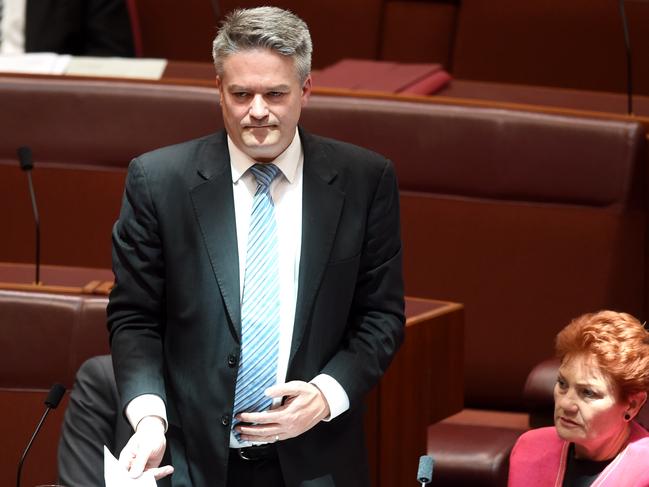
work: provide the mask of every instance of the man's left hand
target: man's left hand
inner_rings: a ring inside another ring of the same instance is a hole
[[[271,398],[285,397],[284,404],[274,409],[262,412],[248,413],[242,413],[236,417],[244,423],[252,423],[249,425],[242,424],[235,427],[241,434],[241,439],[245,441],[260,442],[273,442],[295,437],[307,431],[330,414],[329,406],[322,392],[313,384],[301,381],[292,381],[284,384],[273,386],[266,390],[266,394]]]

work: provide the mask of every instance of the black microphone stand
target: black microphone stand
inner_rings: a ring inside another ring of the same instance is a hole
[[[35,260],[36,264],[35,275],[35,284],[37,285],[41,284],[40,277],[40,221],[32,179],[31,175],[31,171],[28,171],[27,174],[30,193],[31,201],[35,222]]]
[[[17,477],[16,486],[20,487],[21,474],[24,461],[31,447],[34,440],[41,428],[47,416],[51,410],[51,408],[47,407],[42,416],[23,453],[20,459],[17,472]]]
[[[43,414],[25,449],[22,454],[18,465],[17,472],[16,487],[20,487],[22,470],[25,459],[32,445],[35,438],[39,432],[47,416],[51,410],[57,408],[66,390],[64,386],[60,384],[54,384],[50,390],[45,400],[46,409]]]
[[[35,284],[38,285],[41,283],[40,278],[40,220],[36,200],[34,188],[31,173],[33,166],[32,153],[30,147],[23,146],[18,149],[17,152],[21,169],[27,173],[28,183],[32,207],[35,223],[35,263],[36,267],[35,272]]]
[[[627,77],[627,111],[629,115],[633,115],[633,108],[632,95],[633,91],[632,86],[633,86],[632,73],[632,62],[630,40],[627,17],[625,10],[625,0],[619,0],[619,5],[620,13],[623,29],[626,53]]]

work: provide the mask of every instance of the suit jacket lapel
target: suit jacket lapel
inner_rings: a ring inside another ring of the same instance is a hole
[[[338,171],[327,157],[323,146],[313,137],[301,130],[300,134],[304,152],[303,191],[302,240],[296,309],[296,315],[289,364],[298,350],[307,327],[316,294],[328,263],[331,250],[334,241],[345,196],[343,192],[333,184],[338,175]]]
[[[208,144],[202,154],[199,155],[200,160],[198,164],[197,171],[202,181],[190,190],[195,214],[202,233],[212,268],[228,314],[234,336],[240,337],[240,298],[238,254],[230,161],[225,132],[222,132],[215,143]]]

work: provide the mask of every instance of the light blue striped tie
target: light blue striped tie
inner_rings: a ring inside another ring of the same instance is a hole
[[[256,164],[250,168],[258,183],[253,202],[249,230],[244,283],[241,311],[241,354],[237,379],[234,406],[234,415],[242,412],[261,411],[270,407],[272,400],[263,394],[265,389],[275,384],[279,341],[279,322],[280,318],[278,245],[274,205],[269,189],[271,183],[278,173],[279,168],[272,164]]]

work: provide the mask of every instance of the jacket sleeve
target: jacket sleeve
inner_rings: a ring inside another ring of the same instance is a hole
[[[321,371],[335,378],[347,393],[351,406],[360,403],[366,394],[378,381],[387,368],[403,340],[405,319],[404,314],[404,296],[402,270],[402,250],[400,233],[399,196],[396,176],[392,164],[386,160],[370,203],[355,288],[348,321],[347,333],[338,351]]]
[[[132,399],[142,394],[156,394],[166,402],[163,374],[164,298],[165,279],[162,243],[158,231],[158,218],[147,175],[140,161],[136,158],[129,166],[120,216],[113,229],[113,269],[115,276],[115,285],[111,293],[107,310],[108,326],[116,379],[123,410]]]

